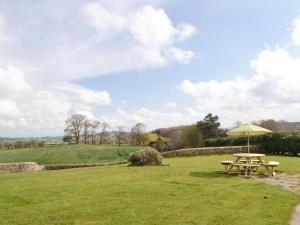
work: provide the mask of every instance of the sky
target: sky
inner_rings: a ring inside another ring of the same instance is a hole
[[[121,0],[42,0],[33,2],[32,0],[0,0],[0,136],[10,137],[31,136],[55,136],[63,134],[66,118],[73,114],[80,113],[91,119],[109,123],[112,129],[122,125],[128,129],[136,123],[141,122],[147,125],[148,130],[163,127],[191,124],[202,119],[208,112],[219,116],[222,127],[229,128],[238,120],[244,123],[271,118],[278,120],[299,121],[300,101],[300,2],[296,0],[268,0],[264,1],[218,0]]]

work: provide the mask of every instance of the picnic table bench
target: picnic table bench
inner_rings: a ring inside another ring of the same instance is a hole
[[[254,174],[258,174],[259,170],[260,167],[264,167],[269,173],[271,176],[275,176],[275,168],[279,166],[279,162],[271,161],[266,163],[262,158],[266,156],[264,154],[250,153],[239,153],[233,155],[237,158],[233,161],[231,160],[227,160],[221,161],[221,164],[225,166],[225,173],[228,173],[233,172],[233,169],[236,168],[236,172],[240,175],[243,171],[244,172],[246,176],[251,176]]]

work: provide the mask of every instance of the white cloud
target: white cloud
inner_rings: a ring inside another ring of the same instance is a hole
[[[162,66],[174,61],[174,62],[187,63],[194,57],[194,52],[187,50],[183,50],[174,46],[175,43],[181,42],[190,37],[196,32],[196,28],[189,24],[183,23],[175,27],[172,22],[163,9],[157,9],[150,5],[143,6],[130,14],[124,15],[118,15],[108,10],[98,3],[86,3],[82,7],[82,12],[88,19],[91,25],[95,27],[99,33],[110,38],[115,35],[124,36],[129,40],[128,46],[132,48],[135,55],[134,58],[141,58],[142,60],[140,64],[135,62],[134,66],[141,67],[145,67]]]
[[[167,101],[166,107],[170,109],[173,109],[177,107],[177,106],[176,102],[170,101],[168,103]]]
[[[300,82],[300,59],[291,56],[286,49],[279,48],[272,50],[265,50],[259,53],[255,59],[251,61],[251,66],[255,73],[249,78],[237,77],[231,80],[219,81],[211,80],[207,82],[202,82],[194,83],[188,80],[184,80],[181,84],[179,88],[185,94],[195,97],[197,103],[193,110],[206,113],[211,112],[220,115],[225,126],[231,126],[235,120],[240,120],[247,122],[254,120],[266,118],[298,120],[298,113],[300,109],[300,90],[298,85]]]
[[[82,11],[87,17],[92,25],[101,33],[110,33],[114,34],[119,32],[126,32],[133,37],[133,39],[141,45],[147,48],[160,48],[165,46],[169,46],[175,42],[179,42],[191,37],[196,32],[196,28],[189,24],[184,23],[180,24],[176,27],[173,26],[172,22],[163,9],[157,9],[150,5],[146,5],[142,7],[135,12],[131,14],[123,16],[114,13],[105,8],[98,3],[95,2],[91,3],[87,3],[82,6]]]
[[[6,18],[0,16],[0,44],[2,39],[7,39],[6,27],[10,29],[9,39],[18,41],[1,45],[0,60],[0,66],[4,67],[10,64],[21,69],[26,73],[27,79],[36,82],[70,81],[95,76],[130,70],[160,67],[173,63],[188,63],[194,56],[194,51],[180,49],[178,44],[190,37],[195,33],[196,28],[186,23],[173,24],[170,18],[160,6],[161,0],[147,0],[143,1],[131,0],[122,1],[110,0],[96,1],[89,3],[78,0],[67,0],[63,2],[56,0],[44,2],[38,2],[34,5],[25,3],[14,5],[14,12],[8,10],[5,14]],[[12,6],[8,3],[3,3],[3,8]],[[35,13],[46,9],[48,13]]]
[[[101,5],[95,2],[91,2],[93,3],[88,3],[83,5],[82,8],[82,12],[86,15],[87,15],[91,24],[98,29],[101,35],[105,35],[107,38],[111,36],[111,32],[115,31],[113,30],[119,31],[123,30],[123,28],[125,25],[125,19],[118,15],[117,15],[110,11],[100,6]]]
[[[8,68],[0,68],[0,134],[5,135],[9,134],[14,136],[21,135],[42,135],[61,134],[64,128],[64,122],[67,116],[74,113],[83,113],[92,118],[93,110],[97,107],[110,104],[110,97],[108,92],[104,91],[96,91],[84,88],[84,87],[70,83],[60,83],[35,86],[27,81],[23,71],[10,65]]]
[[[151,130],[163,127],[168,127],[181,125],[186,124],[191,124],[200,119],[204,115],[201,113],[192,113],[188,110],[181,112],[163,112],[163,111],[146,108],[141,108],[137,110],[127,111],[120,109],[116,111],[116,112],[109,116],[100,116],[98,119],[101,121],[107,121],[112,127],[123,126],[129,128],[135,124],[140,122],[146,125],[148,130]]]
[[[294,43],[294,44],[299,45],[300,45],[300,18],[298,15],[298,17],[294,19],[293,24],[292,39]]]

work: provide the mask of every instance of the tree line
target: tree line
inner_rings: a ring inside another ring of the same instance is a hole
[[[146,125],[142,123],[138,123],[127,130],[121,126],[116,127],[113,131],[107,122],[102,122],[95,120],[94,121],[89,119],[85,116],[80,114],[75,114],[67,119],[65,133],[63,140],[67,142],[76,144],[80,143],[89,144],[109,144],[113,143],[119,145],[123,144],[142,145],[148,144],[146,135]],[[218,116],[211,113],[208,113],[204,118],[191,125],[167,128],[162,128],[154,130],[150,133],[154,133],[168,141],[163,143],[163,147],[158,148],[161,151],[165,151],[184,148],[200,147],[205,146],[206,140],[225,137],[228,130],[222,129]],[[263,120],[253,123],[271,130],[274,131],[278,130],[278,124],[283,123],[271,120]],[[236,121],[234,127],[240,126],[242,122]]]
[[[65,121],[66,127],[64,133],[63,141],[74,144],[84,143],[85,144],[98,144],[100,145],[114,143],[119,145],[124,144],[143,145],[145,141],[146,125],[142,123],[138,123],[133,126],[130,131],[126,131],[125,127],[121,126],[116,127],[116,129],[112,130],[110,125],[106,122],[101,122],[97,120],[92,120],[88,119],[85,115],[80,114],[76,114],[71,116]]]
[[[0,148],[14,149],[19,148],[29,148],[44,147],[45,145],[45,141],[37,141],[33,140],[27,141],[23,141],[19,140],[21,141],[6,141],[0,142]]]

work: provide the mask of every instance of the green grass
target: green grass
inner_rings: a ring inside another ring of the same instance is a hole
[[[227,154],[217,156],[204,156],[188,158],[178,158],[164,160],[170,166],[150,167],[110,166],[102,167],[74,169],[59,171],[49,171],[13,174],[7,175],[0,175],[0,224],[5,225],[9,224],[26,225],[111,225],[160,225],[164,224],[179,225],[287,225],[294,207],[300,200],[300,195],[285,190],[278,186],[272,186],[250,179],[224,175],[220,160],[233,158]],[[282,162],[281,170],[287,172],[300,172],[300,158],[284,157],[270,157],[268,158]]]
[[[71,163],[87,163],[106,162],[111,161],[122,160],[127,159],[130,153],[136,151],[140,149],[140,147],[132,146],[110,146],[88,145],[57,145],[55,146],[50,146],[39,148],[28,148],[20,149],[4,150],[0,150],[0,163],[9,162],[36,162],[42,165],[52,164]]]

